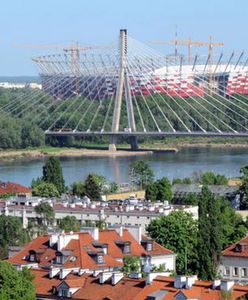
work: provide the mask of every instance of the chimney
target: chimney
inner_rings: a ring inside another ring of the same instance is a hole
[[[81,227],[80,232],[86,232],[90,234],[91,234],[92,238],[95,240],[99,240],[99,229],[96,227]]]
[[[152,273],[148,273],[146,277],[146,285],[148,285],[152,284],[153,280],[158,276],[170,276],[168,272],[154,272]]]
[[[193,275],[191,276],[187,276],[186,281],[186,289],[191,289],[193,285],[198,278],[197,275]]]
[[[112,275],[112,272],[102,272],[101,274],[100,272],[99,283],[101,284],[105,283]]]
[[[60,234],[56,233],[54,233],[50,235],[49,243],[49,247],[52,247],[57,243],[58,239],[58,235]]]
[[[51,268],[49,270],[49,278],[51,279],[55,276],[60,272],[60,269],[58,268],[54,268],[52,265]]]
[[[234,285],[234,281],[226,280],[221,280],[220,289],[223,291],[231,291]]]
[[[180,289],[184,287],[186,283],[186,276],[180,275],[179,275],[175,277],[174,287],[178,289]]]
[[[124,276],[124,274],[119,272],[117,273],[113,273],[112,278],[112,285],[116,285]]]
[[[219,287],[220,287],[221,283],[221,280],[219,279],[217,279],[213,281],[213,283],[212,288],[215,289]]]
[[[129,225],[125,226],[125,227],[138,243],[140,244],[142,237],[142,231],[141,226],[136,225],[132,226],[133,225]]]
[[[77,239],[79,238],[78,234],[65,234],[63,231],[60,235],[59,233],[57,244],[57,250],[60,251],[65,247],[67,246],[69,242],[73,239]]]
[[[142,274],[139,272],[134,272],[130,273],[128,277],[134,279],[138,279],[142,278]]]

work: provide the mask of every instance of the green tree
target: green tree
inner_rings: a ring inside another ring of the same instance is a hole
[[[154,202],[158,199],[157,198],[158,191],[157,184],[153,182],[151,183],[150,183],[146,186],[145,195],[145,199],[150,200],[153,202]]]
[[[192,182],[192,180],[188,177],[186,177],[182,179],[180,178],[173,178],[172,185],[177,184],[191,184]]]
[[[22,224],[19,218],[17,217],[10,216],[0,215],[0,259],[6,258],[8,253],[8,247],[11,246],[21,246],[25,244],[29,239],[27,232],[23,229]]]
[[[89,174],[85,181],[85,192],[86,194],[91,200],[96,201],[100,201],[101,199],[101,192],[102,188],[101,184],[99,184],[98,176],[94,174]]]
[[[112,195],[112,193],[117,193],[119,188],[118,184],[115,182],[111,182],[110,185],[109,191]]]
[[[215,185],[228,185],[228,178],[226,178],[226,176],[218,174],[217,174],[215,178]]]
[[[217,268],[219,261],[220,254],[222,249],[222,243],[223,235],[221,222],[222,222],[221,214],[219,204],[214,197],[207,187],[204,186],[200,197],[199,204],[199,225],[198,240],[199,262],[199,275],[201,279],[212,280],[216,278],[217,274]]]
[[[65,231],[65,232],[69,232],[72,231],[76,232],[80,230],[80,224],[78,220],[77,220],[75,216],[67,216],[63,218],[62,218],[59,224],[59,228]]]
[[[40,214],[40,222],[44,225],[48,225],[52,223],[55,214],[53,209],[48,203],[44,202],[36,206],[35,207],[35,211],[39,216]]]
[[[139,272],[141,271],[141,267],[140,258],[136,256],[125,256],[123,259],[123,265],[124,263],[123,270],[122,270],[125,275],[128,275],[133,272]]]
[[[31,271],[25,268],[21,271],[17,271],[17,269],[9,263],[4,261],[0,261],[0,299],[3,300],[36,300],[35,293],[35,288],[32,282],[33,278]]]
[[[62,168],[60,162],[60,160],[56,157],[50,157],[47,161],[43,167],[43,176],[42,178],[45,182],[52,183],[55,185],[59,193],[62,194],[64,191],[65,193],[65,183],[64,181]]]
[[[248,166],[245,166],[240,169],[240,173],[243,175],[241,177],[242,183],[240,187],[240,193],[241,199],[240,208],[243,209],[247,209],[248,207]]]
[[[72,194],[77,196],[82,197],[85,195],[85,184],[82,182],[74,182],[71,186],[71,192]]]
[[[154,202],[154,201],[159,200],[166,200],[171,201],[172,197],[172,187],[170,182],[168,178],[164,177],[162,177],[162,178],[156,181],[151,183],[146,186],[145,194],[145,198],[150,200]]]
[[[174,211],[167,216],[163,216],[151,221],[147,228],[148,235],[155,240],[160,244],[169,249],[173,251],[177,254],[176,265],[176,269],[178,274],[183,274],[187,273],[191,274],[194,273],[197,268],[197,221],[193,219],[192,214],[181,211]]]
[[[60,194],[59,193],[55,185],[52,183],[44,182],[44,181],[40,183],[33,188],[32,191],[33,196],[37,196],[49,198],[50,197],[59,197]]]
[[[130,173],[132,177],[133,182],[142,189],[144,188],[154,180],[154,174],[148,163],[142,160],[137,160],[139,161],[135,161],[130,167]]]
[[[228,180],[224,175],[216,174],[212,172],[206,172],[202,174],[201,179],[201,184],[206,185],[226,185],[228,184]]]
[[[172,188],[171,183],[168,178],[164,177],[161,178],[161,179],[157,181],[157,190],[158,188],[157,199],[160,200],[166,200],[171,201],[172,197]]]

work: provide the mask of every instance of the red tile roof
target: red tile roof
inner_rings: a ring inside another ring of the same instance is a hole
[[[151,255],[165,255],[174,254],[174,252],[166,248],[154,241],[152,241],[153,245],[152,251],[147,252]],[[142,236],[142,240],[149,240],[149,238],[147,236],[143,235]]]
[[[228,256],[243,257],[247,257],[248,259],[248,236],[246,236],[246,237],[242,239],[236,243],[232,245],[225,249],[222,253],[223,256]],[[236,248],[237,245],[241,245],[242,244],[243,246],[243,250],[241,251],[237,251]]]
[[[0,182],[0,195],[2,195],[12,193],[30,193],[31,191],[31,189],[29,188],[16,183],[10,182]]]
[[[156,255],[161,255],[172,254],[173,252],[153,242],[154,246],[153,251],[146,252],[142,245],[139,244],[126,228],[123,230],[123,234],[121,237],[114,228],[110,230],[104,230],[99,232],[99,239],[96,243],[107,244],[107,254],[104,254],[102,249],[98,248],[91,234],[87,232],[81,232],[75,233],[78,237],[78,239],[72,236],[71,240],[68,243],[61,251],[66,251],[69,253],[67,258],[63,264],[63,268],[78,268],[94,270],[118,267],[122,267],[123,263],[118,261],[127,255],[137,256]],[[9,259],[9,262],[16,265],[25,265],[31,263],[24,258],[27,258],[31,250],[35,251],[38,259],[38,265],[41,267],[48,267],[55,264],[54,260],[56,256],[57,249],[56,245],[52,247],[49,246],[50,235],[44,235],[36,238],[27,245],[18,253]],[[130,244],[131,250],[129,254],[123,253],[121,248],[116,242],[123,242],[128,241]],[[96,254],[100,252],[103,253],[103,263],[97,263],[92,254]]]
[[[120,280],[116,285],[112,285],[110,279],[103,284],[99,284],[99,277],[94,277],[90,274],[84,274],[81,276],[71,273],[64,280],[60,280],[57,278],[50,279],[46,270],[35,269],[31,270],[35,277],[34,282],[36,289],[36,294],[45,298],[54,299],[59,299],[54,292],[64,281],[70,288],[80,288],[73,294],[71,299],[76,300],[106,300],[104,299],[118,300],[122,299],[129,300],[146,300],[148,296],[155,292],[164,291],[166,292],[161,300],[174,300],[177,294],[181,293],[188,299],[211,300],[220,300],[224,298],[219,288],[215,289],[211,289],[213,282],[209,281],[206,286],[207,281],[197,281],[197,285],[194,284],[190,289],[180,289],[174,288],[174,284],[175,278],[171,277],[159,276],[156,277],[151,284],[147,285],[146,286],[145,279],[132,279],[125,277]],[[234,285],[231,294],[233,300],[248,297],[248,286]]]

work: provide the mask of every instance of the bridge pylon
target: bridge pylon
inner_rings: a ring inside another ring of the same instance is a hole
[[[119,39],[119,70],[117,88],[116,92],[112,124],[112,133],[118,133],[120,128],[120,121],[122,101],[123,97],[126,103],[127,110],[128,126],[125,130],[129,132],[136,132],[136,127],[132,100],[129,82],[128,71],[128,56],[127,33],[127,29],[121,29]],[[116,151],[117,137],[118,136],[114,135],[110,137],[109,150]],[[132,135],[130,142],[132,150],[137,150],[138,146],[137,137]]]

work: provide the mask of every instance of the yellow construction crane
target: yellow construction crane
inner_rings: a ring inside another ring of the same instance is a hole
[[[79,86],[80,66],[80,52],[89,50],[105,48],[109,48],[112,46],[84,46],[80,46],[78,42],[73,42],[72,44],[68,46],[52,44],[50,45],[33,45],[35,44],[14,45],[15,48],[35,48],[56,49],[61,49],[65,52],[70,54],[70,61],[71,71],[77,78],[78,76],[78,80],[76,80],[76,91],[79,92]]]
[[[208,42],[202,41],[194,41],[190,39],[182,40],[178,39],[174,39],[169,41],[155,41],[152,43],[163,44],[171,44],[175,45],[175,50],[178,45],[184,45],[188,46],[188,60],[189,64],[191,63],[192,59],[192,53],[191,55],[192,46],[202,47],[203,46],[208,46],[208,50],[209,52],[208,56],[209,72],[209,89],[210,95],[212,95],[212,91],[213,73],[213,47],[221,46],[225,46],[223,42],[213,42],[212,36],[210,36]],[[174,53],[177,54],[177,49]]]
[[[190,39],[183,39],[185,40],[179,39],[174,39],[167,41],[164,40],[154,41],[151,43],[160,44],[171,44],[175,45],[175,47],[183,45],[184,47],[184,45],[188,46],[188,62],[191,63],[192,59],[192,46],[196,46],[198,47],[205,46],[209,46],[209,53],[212,58],[212,50],[214,46],[222,46],[225,44],[223,43],[215,43],[212,41],[212,37],[210,37],[209,42],[199,41],[195,41]]]

